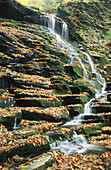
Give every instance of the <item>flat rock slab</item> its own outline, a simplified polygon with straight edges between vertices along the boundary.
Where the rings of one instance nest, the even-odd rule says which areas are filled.
[[[65,105],[78,104],[83,104],[83,97],[79,96],[81,95],[75,94],[73,95],[58,95],[57,97],[62,99],[62,105],[67,106]]]
[[[59,99],[53,98],[35,98],[37,97],[33,98],[35,97],[29,97],[31,98],[25,97],[27,98],[22,98],[16,99],[17,106],[26,107],[45,107],[43,108],[52,107],[57,107],[61,105],[61,103]]]
[[[73,105],[67,105],[67,108],[71,117],[79,115],[81,113],[83,113],[83,105],[81,104],[73,104],[75,105],[71,104]]]
[[[27,168],[25,165],[24,168],[21,168],[21,170],[45,170],[50,166],[51,166],[54,161],[54,158],[50,155],[45,155],[47,156],[42,156],[44,157],[37,159],[39,160],[34,160],[32,164],[28,165],[27,164]]]
[[[34,108],[35,107],[30,108],[30,106],[28,110],[28,108],[26,109],[22,109],[22,118],[28,120],[37,120],[35,121],[42,120],[46,120],[50,122],[58,122],[65,121],[65,122],[69,120],[70,120],[69,115],[69,113],[67,109],[60,107],[62,108],[56,107],[52,108],[51,106],[51,108],[47,108],[43,110],[39,110]]]

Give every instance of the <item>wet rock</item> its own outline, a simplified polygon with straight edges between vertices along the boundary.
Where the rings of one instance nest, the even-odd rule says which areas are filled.
[[[9,87],[9,83],[7,77],[5,76],[0,76],[0,89],[7,89]]]
[[[24,70],[25,73],[29,74],[38,75],[46,77],[50,77],[51,73],[51,69],[48,67],[46,62],[40,62],[33,61],[29,62],[23,66]]]
[[[69,2],[65,4],[61,4],[59,7],[57,13],[59,17],[60,15],[62,19],[68,24],[69,30],[69,35],[71,40],[80,42],[83,41],[88,42],[93,41],[97,43],[98,41],[98,37],[103,38],[105,34],[103,33],[107,32],[108,24],[110,21],[111,13],[109,12],[111,9],[110,5],[110,1],[107,2],[107,5],[105,1],[101,1],[99,2],[84,3],[80,2]],[[78,26],[81,29],[77,30]],[[103,12],[105,16],[104,18],[103,16]],[[107,12],[106,11],[107,8]],[[82,16],[81,14],[82,12]]]
[[[111,113],[110,112],[105,114],[104,114],[100,116],[105,125],[107,125],[111,126],[111,120],[110,122],[111,118]]]
[[[0,151],[0,162],[7,162],[5,161],[9,158],[11,158],[15,155],[21,156],[28,155],[32,154],[32,153],[37,155],[46,151],[47,150],[48,152],[49,148],[49,144],[48,143],[44,145],[42,144],[38,147],[39,146],[35,146],[31,143],[24,143],[24,145],[18,146],[20,145],[12,147],[11,147],[9,151]],[[18,143],[19,145],[19,140]]]
[[[43,156],[40,158],[36,160],[35,159],[31,165],[27,165],[27,166],[23,168],[19,168],[22,170],[30,170],[28,169],[32,170],[36,170],[34,169],[41,170],[45,170],[53,164],[54,160],[55,159],[51,156],[53,155],[47,155]]]
[[[64,67],[64,71],[68,74],[73,77],[74,80],[82,77],[77,71],[78,70],[73,67],[75,66],[69,65],[65,65]]]
[[[20,156],[13,158],[14,162],[18,163],[23,162],[24,162],[25,158],[24,160],[24,157],[18,157]]]
[[[99,103],[99,101],[97,105],[94,105],[90,108],[92,108],[92,112],[95,113],[104,113],[102,112],[106,113],[111,111],[111,102]]]
[[[66,81],[65,79],[61,78],[57,77],[59,78],[52,78],[51,81],[53,85],[52,84],[52,89],[53,87],[56,91],[56,93],[64,94],[67,93],[65,94],[70,93],[69,85]]]
[[[60,112],[58,116],[58,111],[55,112],[54,110],[55,114],[53,115],[54,114],[49,114],[45,112],[47,111],[43,110],[41,111],[37,110],[39,111],[34,110],[36,111],[32,111],[29,109],[30,110],[26,109],[22,109],[22,117],[23,119],[32,120],[46,120],[50,122],[62,122],[60,121],[65,122],[71,119],[69,117],[67,114],[67,110],[65,111],[64,109],[63,113],[61,110],[61,112],[59,111]],[[50,109],[49,112],[50,113]]]
[[[107,96],[107,100],[111,102],[111,93],[108,93]]]
[[[74,85],[70,87],[73,94],[79,94],[83,92],[88,92],[86,93],[90,94],[90,96],[94,97],[95,96],[95,92],[94,88],[90,82],[86,80],[76,80],[74,83]]]
[[[107,74],[111,76],[111,64],[107,64],[105,65],[105,69],[107,73]]]
[[[13,19],[21,21],[25,21],[33,23],[39,23],[39,10],[38,12],[30,9],[22,5],[18,2],[15,0],[14,1],[8,0],[10,1],[5,0],[1,0],[0,3],[0,17],[5,18]]]
[[[18,98],[15,100],[17,105],[17,106],[26,107],[42,107],[47,108],[48,107],[52,107],[56,106],[57,107],[61,105],[61,101],[59,99],[47,98],[40,98],[32,97],[28,98],[30,97],[27,97],[23,98]]]
[[[102,129],[102,133],[106,134],[111,135],[111,127],[109,126],[104,127]]]
[[[109,91],[107,92],[111,91],[111,82],[107,82],[106,85],[106,91]]]
[[[73,105],[68,105],[67,108],[71,117],[79,115],[81,113],[83,113],[83,106],[84,105],[80,104],[75,105],[77,104]]]
[[[11,112],[5,109],[0,109],[1,114],[0,115],[0,124],[3,124],[7,129],[11,129],[11,131],[14,127],[15,119],[16,117],[16,125],[17,125],[21,122],[22,114],[21,112],[11,113],[9,113]],[[5,115],[1,115],[4,113],[5,113]]]
[[[30,136],[32,136],[40,132],[37,130],[28,130],[26,131],[22,131],[14,134],[14,135],[18,135],[22,137],[22,138],[26,138]]]
[[[11,63],[13,63],[13,59],[10,57],[4,54],[0,54],[0,64],[1,66],[5,66]]]
[[[11,107],[15,105],[15,100],[14,95],[11,94],[7,91],[9,90],[0,89],[0,102],[1,100],[0,105],[1,108]],[[1,83],[2,89],[4,85],[4,88],[7,88],[8,83],[7,80],[5,85],[4,83],[6,82],[2,81],[3,84],[2,85]],[[3,80],[4,80],[4,79],[3,78]]]
[[[57,97],[62,99],[62,105],[67,106],[65,105],[78,104],[83,104],[83,102],[79,95],[73,94],[74,95],[67,94],[69,95],[57,95],[59,96]]]

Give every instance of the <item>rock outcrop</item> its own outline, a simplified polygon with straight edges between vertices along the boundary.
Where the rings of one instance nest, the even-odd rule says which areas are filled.
[[[68,139],[69,141],[74,140],[72,137],[74,129],[79,134],[84,133],[92,144],[97,143],[104,143],[102,133],[105,133],[105,143],[110,150],[110,127],[110,121],[111,113],[110,115],[111,103],[111,91],[110,74],[106,89],[108,93],[103,95],[104,101],[101,101],[101,97],[94,100],[92,108],[97,114],[85,115],[83,123],[87,123],[86,124],[76,128],[75,126],[67,128],[63,127],[63,123],[70,121],[73,116],[76,116],[83,112],[83,108],[85,104],[90,98],[94,97],[95,93],[94,86],[87,80],[83,79],[83,69],[79,62],[77,57],[75,57],[75,64],[69,64],[70,59],[67,51],[62,51],[59,47],[54,37],[49,31],[34,23],[40,23],[39,12],[31,10],[28,8],[21,6],[18,2],[10,0],[11,1],[6,0],[4,1],[0,0],[0,5],[7,9],[6,14],[2,9],[0,12],[0,31],[0,138],[0,162],[3,163],[8,161],[8,166],[9,169],[24,163],[27,162],[27,167],[21,166],[20,169],[31,169],[45,167],[45,169],[53,164],[53,155],[55,156],[55,160],[60,166],[62,161],[58,162],[58,161],[62,154],[61,153],[57,159],[57,153],[45,156],[40,159],[36,160],[30,165],[30,160],[29,156],[33,154],[32,156],[38,155],[46,151],[49,151],[49,145],[54,139],[63,140]],[[89,77],[96,78],[91,73],[91,68],[83,53],[83,47],[78,46],[76,49],[81,58],[81,61],[86,64],[86,67],[89,72]],[[104,76],[111,71],[108,64],[106,66],[106,70],[100,70],[99,66],[95,65]],[[69,16],[67,9],[63,14],[65,17]],[[99,142],[97,137],[93,142],[94,136],[96,137],[101,134]],[[81,38],[78,40],[83,40],[79,34],[74,34]],[[44,165],[37,163],[42,160]],[[67,4],[69,10],[69,4],[76,4],[71,2]],[[9,14],[10,10],[8,10],[12,6],[12,12]],[[58,11],[61,12],[63,6],[61,6]],[[82,1],[82,7],[86,6]],[[93,4],[92,3],[87,4],[88,7]],[[78,166],[74,163],[74,168]],[[19,20],[20,21],[11,20],[13,19]],[[73,28],[69,27],[70,31]],[[99,57],[95,56],[96,60]],[[70,35],[74,33],[71,31]],[[36,20],[34,17],[37,15]],[[30,23],[24,23],[24,21]],[[104,151],[107,151],[106,147]],[[4,167],[7,164],[3,164]]]
[[[12,19],[20,21],[35,23],[39,23],[40,14],[39,10],[37,11],[35,11],[30,8],[24,6],[19,3],[18,1],[14,0],[0,0],[0,16],[1,18]]]

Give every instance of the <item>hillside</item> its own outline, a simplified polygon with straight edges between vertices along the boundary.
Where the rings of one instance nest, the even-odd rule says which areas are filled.
[[[91,10],[89,6],[95,6],[94,3],[73,3],[71,2],[60,6],[58,10],[58,16],[62,18],[56,18],[60,31],[63,22],[62,19],[66,21],[69,27],[69,35],[74,47],[74,62],[71,62],[71,58],[68,52],[68,48],[63,49],[57,41],[56,36],[47,29],[40,26],[41,21],[40,14],[45,18],[47,23],[48,19],[46,14],[43,14],[39,11],[32,10],[23,6],[15,1],[10,0],[0,1],[3,8],[7,10],[7,13],[1,12],[0,17],[0,98],[0,168],[17,169],[34,169],[34,166],[50,170],[55,169],[79,169],[85,168],[100,169],[110,168],[111,148],[111,129],[110,124],[111,112],[111,93],[110,50],[110,41],[100,37],[101,42],[99,45],[93,38],[91,41],[91,32],[88,33],[87,39],[83,39],[83,38],[79,31],[86,28],[86,23],[81,26],[83,19],[86,21],[85,15],[80,16],[83,18],[78,23],[79,30],[76,30],[76,26],[72,24],[75,14],[77,18],[80,13],[80,11],[86,7]],[[89,147],[84,154],[73,151],[70,155],[65,155],[58,151],[49,151],[51,144],[55,141],[57,145],[57,141],[62,142],[67,141],[69,147],[74,144],[78,148],[82,148],[81,141],[77,142],[75,138],[80,136],[80,139],[88,140],[90,142],[85,144],[89,146]],[[84,112],[84,105],[93,98],[92,108],[93,114],[87,114],[84,116],[83,125],[76,126],[69,124],[67,127],[67,122],[72,120],[76,116]],[[106,85],[105,89],[108,93],[103,93],[102,96],[94,98],[95,97],[96,91],[93,82],[96,82],[96,89],[99,91],[104,83],[100,84],[98,80],[104,80],[103,78],[99,79],[96,75],[100,75],[99,72],[106,79]],[[98,33],[101,29],[100,35],[106,35],[109,27],[109,13],[107,19],[108,23],[103,20],[105,26],[103,30],[98,27]],[[95,54],[91,56],[95,63],[95,67],[98,72],[99,73],[93,72],[87,56],[90,56],[87,54]],[[69,12],[75,7],[79,14]],[[84,77],[84,67],[86,67],[87,78]],[[88,30],[90,26],[95,31],[95,27],[91,26],[89,21]],[[38,15],[37,21],[33,18]],[[101,6],[101,12],[105,13]],[[86,35],[86,29],[82,32]],[[92,148],[90,144],[96,144]],[[12,6],[13,12],[9,11]],[[69,44],[65,40],[64,44]],[[9,4],[10,1],[10,7],[5,5]],[[78,9],[75,5],[79,4]],[[39,164],[41,159],[43,163]]]

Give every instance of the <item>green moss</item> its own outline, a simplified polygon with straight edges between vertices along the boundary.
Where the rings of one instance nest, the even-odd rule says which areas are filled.
[[[80,105],[78,109],[79,109],[79,113],[83,113],[84,109],[83,105]]]
[[[41,106],[45,108],[50,107],[57,107],[61,105],[61,101],[56,99],[50,100],[41,100],[43,99],[39,100]]]
[[[63,113],[62,116],[63,121],[61,122],[64,122],[64,118],[66,123],[66,121],[70,121],[70,120],[69,116],[65,113]]]
[[[7,22],[16,23],[20,23],[22,22],[11,19],[8,19],[0,18],[0,22]]]
[[[80,127],[79,132],[85,134],[87,138],[89,138],[94,135],[95,136],[97,136],[101,134],[101,127],[104,125],[102,124],[98,124],[97,126],[93,126],[87,127],[84,129],[85,128],[81,128]]]
[[[73,65],[73,70],[75,71],[77,75],[76,74],[75,79],[82,78],[80,69],[79,65],[75,64],[77,65]]]
[[[69,92],[69,84],[62,78],[59,78],[55,79],[51,82],[55,85],[53,85],[54,89],[55,87],[56,93],[64,94]]]
[[[106,39],[107,41],[111,41],[111,28],[109,28],[109,30],[107,32]]]
[[[80,96],[81,99],[83,103],[84,106],[88,101],[89,100],[87,95],[83,96]]]
[[[81,80],[79,79],[75,81],[73,87],[72,88],[72,92],[75,93],[79,94],[83,92],[87,92],[88,93],[88,97],[89,99],[95,96],[95,91],[92,85],[89,81],[85,80]]]

